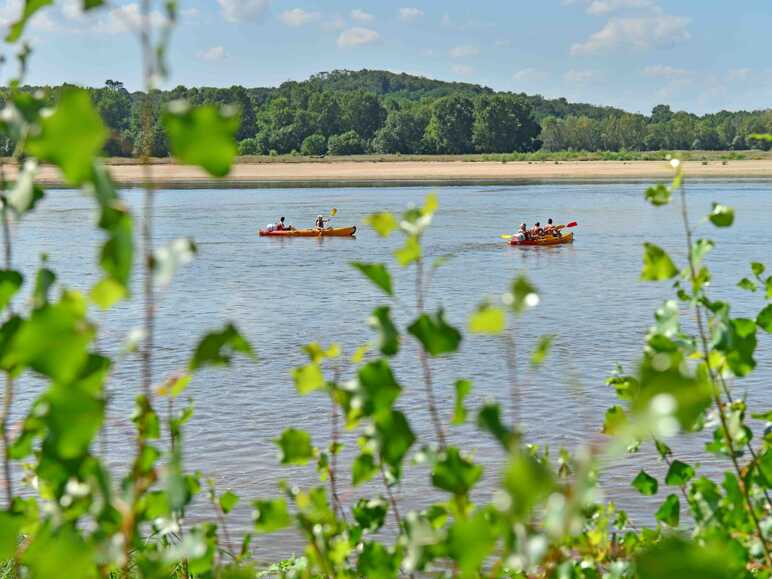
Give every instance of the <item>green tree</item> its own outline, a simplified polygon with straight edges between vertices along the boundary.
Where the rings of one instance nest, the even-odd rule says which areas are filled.
[[[380,100],[375,94],[358,91],[345,96],[343,100],[343,115],[345,127],[356,132],[363,139],[369,141],[383,125],[387,116],[387,112]]]
[[[331,136],[328,141],[328,150],[329,154],[338,156],[347,155],[356,155],[365,153],[366,149],[366,144],[354,130],[342,134]]]
[[[438,99],[434,104],[432,111],[432,117],[427,130],[428,135],[438,153],[455,154],[467,153],[473,150],[472,135],[474,120],[474,103],[470,98],[460,95],[454,95]]]
[[[472,140],[477,151],[491,153],[526,152],[537,150],[542,144],[538,139],[541,129],[538,123],[533,119],[531,107],[521,99],[513,95],[503,94],[481,96],[477,99],[472,134]]]
[[[304,138],[301,148],[301,154],[309,156],[315,156],[324,155],[327,150],[327,140],[324,135],[317,133]]]
[[[429,122],[429,116],[424,109],[407,109],[405,110],[394,110],[389,113],[385,125],[376,133],[373,143],[373,148],[376,152],[385,154],[398,153],[406,154],[420,152],[424,134]]]

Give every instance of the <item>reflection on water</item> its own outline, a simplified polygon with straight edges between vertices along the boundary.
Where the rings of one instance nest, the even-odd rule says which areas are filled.
[[[348,354],[372,336],[366,322],[370,310],[384,300],[381,294],[348,265],[353,261],[390,261],[400,239],[381,239],[362,224],[364,216],[376,210],[399,211],[411,202],[420,202],[428,188],[371,187],[359,189],[278,189],[184,190],[159,192],[156,224],[158,244],[184,235],[194,238],[200,250],[196,260],[177,275],[171,288],[160,297],[157,327],[156,382],[183,366],[198,336],[233,319],[252,342],[261,359],[257,364],[238,361],[232,370],[207,370],[196,377],[188,390],[196,403],[196,414],[186,431],[187,464],[245,497],[234,515],[234,528],[249,527],[249,499],[274,495],[278,479],[313,484],[313,468],[278,468],[272,438],[290,424],[307,428],[322,447],[330,430],[328,401],[321,395],[302,398],[295,394],[288,372],[305,359],[299,348],[308,341],[339,342]],[[437,187],[441,208],[426,238],[427,258],[451,257],[434,276],[429,307],[445,306],[450,321],[461,326],[483,296],[504,291],[517,272],[525,271],[542,293],[541,305],[517,322],[522,427],[529,441],[570,448],[597,437],[606,408],[615,402],[613,392],[603,382],[617,360],[631,370],[656,305],[671,294],[666,284],[640,284],[641,242],[652,239],[683,261],[683,242],[676,208],[651,208],[643,202],[641,183]],[[720,242],[708,259],[715,272],[714,294],[733,298],[735,315],[748,315],[759,308],[758,297],[735,289],[752,259],[772,263],[772,230],[767,226],[772,204],[769,184],[706,182],[689,186],[695,216],[708,212],[711,202],[721,200],[737,209],[737,224],[730,230],[705,232]],[[84,288],[95,281],[94,259],[100,236],[91,226],[95,215],[88,199],[73,191],[51,191],[45,204],[16,231],[17,263],[29,272],[44,251],[65,285]],[[442,416],[451,418],[454,381],[462,376],[476,383],[469,407],[497,397],[509,408],[503,349],[497,338],[467,336],[458,355],[433,363]],[[112,403],[106,447],[110,461],[121,470],[131,450],[130,408],[139,383],[137,358],[121,360],[110,383]],[[546,221],[549,216],[559,222],[578,220],[575,244],[544,248],[512,248],[498,238],[522,222]],[[408,409],[413,428],[426,440],[432,436],[413,344],[407,342],[393,364],[404,391],[399,404]],[[337,207],[333,226],[360,225],[356,238],[279,239],[258,237],[257,229],[283,215],[297,226],[311,225],[316,214]],[[616,461],[604,474],[605,491],[645,524],[650,510],[630,488],[629,481],[642,463],[655,472],[664,470],[648,455]],[[450,428],[451,441],[475,452],[486,468],[481,494],[489,493],[503,459],[496,445],[470,427]],[[129,330],[141,320],[140,303],[123,304],[104,317],[99,347],[115,353]],[[772,397],[764,386],[772,376],[769,339],[761,339],[758,372],[735,386],[753,402],[768,408]],[[399,491],[402,501],[413,507],[434,500],[425,468],[414,467]],[[556,334],[553,352],[544,368],[531,370],[526,361],[539,335]],[[407,310],[412,310],[413,273],[393,265],[396,287]],[[296,541],[261,542],[259,556],[266,559],[298,552]],[[701,453],[702,441],[696,436],[674,442],[675,452],[685,461]],[[16,411],[26,408],[41,386],[28,380],[20,394]],[[345,486],[342,500],[352,501],[376,488]],[[347,434],[344,465],[357,447],[353,433]],[[133,207],[139,207],[139,191],[126,192]],[[397,308],[397,321],[406,324],[410,312]],[[208,515],[206,505],[196,505],[192,517]]]

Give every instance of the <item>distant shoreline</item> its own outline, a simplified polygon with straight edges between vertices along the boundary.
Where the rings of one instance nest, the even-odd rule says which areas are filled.
[[[545,182],[651,180],[663,181],[672,177],[672,170],[666,161],[514,161],[505,163],[500,161],[406,160],[361,161],[347,159],[301,160],[294,162],[237,162],[225,179],[213,179],[196,167],[179,165],[163,160],[153,164],[152,173],[155,186],[167,188],[230,188],[234,187],[370,185],[410,185]],[[772,159],[740,160],[684,161],[683,166],[686,177],[692,179],[772,179]],[[143,186],[143,166],[125,161],[107,160],[114,181],[122,187]],[[67,187],[55,167],[45,166],[40,169],[37,181],[48,187]],[[10,167],[8,178],[13,178],[13,171]]]

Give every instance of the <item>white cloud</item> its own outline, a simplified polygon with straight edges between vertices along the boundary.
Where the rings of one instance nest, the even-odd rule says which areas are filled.
[[[654,0],[591,0],[587,7],[587,12],[591,14],[607,14],[621,9],[638,8],[649,8],[655,6]]]
[[[343,31],[339,36],[337,40],[338,46],[343,48],[367,45],[377,42],[380,38],[379,33],[371,29],[360,27],[354,27]]]
[[[685,69],[676,68],[669,65],[653,65],[647,66],[643,69],[643,75],[654,78],[682,78],[691,74],[691,72]]]
[[[590,70],[571,70],[564,74],[564,80],[570,83],[579,84],[585,84],[599,79],[599,75],[596,71]]]
[[[458,75],[463,76],[469,76],[474,74],[475,70],[473,67],[466,65],[460,64],[456,64],[451,67],[452,72]]]
[[[236,23],[255,20],[264,14],[270,5],[272,0],[217,0],[222,10],[223,17],[226,21]]]
[[[197,53],[197,59],[209,62],[219,61],[229,57],[225,50],[223,46],[216,46],[208,49],[204,51]]]
[[[417,8],[413,7],[404,7],[399,9],[399,17],[401,21],[408,22],[412,22],[418,19],[424,15],[423,11]]]
[[[119,34],[127,32],[135,32],[141,29],[143,17],[138,3],[130,3],[113,8],[95,24],[94,29],[98,32],[109,34]],[[168,23],[165,17],[160,11],[155,10],[150,13],[149,19],[151,27],[156,28],[163,26]]]
[[[512,79],[517,82],[530,82],[543,80],[549,75],[546,72],[538,70],[534,68],[527,68],[516,71],[512,76]]]
[[[373,15],[361,9],[355,9],[350,12],[350,16],[352,20],[359,22],[367,23],[368,22],[372,22],[375,18]]]
[[[292,27],[300,27],[320,19],[321,15],[319,12],[309,12],[299,8],[292,9],[282,12],[279,16],[279,20],[286,25]]]
[[[573,44],[569,52],[575,56],[588,55],[626,48],[645,49],[655,46],[670,46],[688,40],[691,36],[688,30],[689,18],[658,13],[651,16],[627,18],[611,18],[601,30],[593,34],[584,42]]]
[[[752,75],[753,71],[749,68],[737,68],[729,71],[728,76],[728,80],[733,81],[748,80]]]
[[[463,58],[473,57],[478,56],[480,52],[479,48],[472,46],[460,46],[449,49],[449,56],[454,59]]]

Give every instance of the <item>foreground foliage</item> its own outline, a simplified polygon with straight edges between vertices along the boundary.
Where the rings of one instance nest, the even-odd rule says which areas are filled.
[[[759,298],[755,317],[732,317],[730,303],[710,298],[707,259],[715,243],[696,236],[698,228],[733,226],[734,210],[718,202],[696,226],[690,222],[684,180],[677,160],[673,183],[648,188],[644,199],[665,211],[677,195],[684,226],[686,260],[678,265],[660,246],[644,244],[642,281],[673,284],[674,296],[657,309],[635,373],[616,372],[608,379],[621,401],[605,415],[603,442],[552,455],[518,427],[519,391],[514,326],[540,302],[537,288],[522,274],[498,295],[484,299],[469,320],[467,335],[442,311],[425,308],[432,275],[443,260],[426,263],[422,239],[439,207],[434,195],[400,215],[372,214],[368,223],[380,236],[401,235],[402,243],[393,256],[398,267],[411,269],[415,276],[415,294],[407,297],[394,281],[388,263],[352,263],[380,292],[369,322],[375,338],[351,351],[336,344],[305,346],[308,362],[291,373],[299,395],[329,399],[331,424],[330,440],[316,440],[295,425],[275,437],[282,465],[309,465],[319,474],[319,484],[308,489],[283,482],[274,496],[243,498],[219,489],[183,464],[184,430],[194,408],[178,402],[194,375],[205,367],[229,365],[235,356],[254,358],[255,352],[236,326],[229,323],[203,337],[178,373],[159,379],[153,371],[155,301],[179,268],[195,257],[195,243],[183,238],[162,247],[153,247],[153,189],[148,187],[140,221],[141,244],[135,248],[134,220],[97,157],[108,133],[85,91],[68,87],[51,110],[45,96],[20,91],[14,82],[0,128],[16,145],[14,164],[25,159],[15,183],[2,182],[2,216],[5,264],[0,273],[0,366],[5,378],[1,423],[4,503],[0,516],[0,571],[9,577],[51,578],[127,577],[244,578],[276,575],[298,577],[391,577],[402,575],[545,577],[737,578],[770,576],[772,441],[759,424],[772,420],[769,410],[753,411],[733,391],[734,383],[755,371],[757,343],[772,331],[772,279],[763,263],[752,263],[738,286]],[[104,240],[97,258],[103,277],[86,293],[59,287],[45,260],[35,273],[14,270],[12,229],[45,198],[34,178],[38,160],[56,164],[71,186],[81,188],[95,203]],[[125,473],[111,473],[95,448],[108,408],[107,388],[116,363],[98,347],[98,313],[130,297],[135,251],[142,254],[143,331],[129,337],[127,349],[142,356],[132,423],[136,442]],[[227,174],[234,155],[238,118],[232,109],[176,102],[160,115],[174,155],[215,175]],[[433,368],[457,351],[469,334],[485,334],[501,341],[507,355],[509,400],[468,408],[474,375],[460,377],[454,385],[436,383]],[[630,484],[644,496],[666,495],[655,512],[656,526],[636,528],[614,504],[602,501],[598,482],[602,464],[651,446],[668,466],[662,481],[642,469]],[[234,543],[227,517],[242,499],[253,506],[253,532],[263,534],[294,528],[306,545],[301,556],[258,570],[250,533]],[[486,465],[452,443],[451,429],[467,422],[498,445],[505,467],[488,473],[497,486],[489,502],[474,500]],[[676,457],[667,440],[703,431],[710,435],[705,451],[721,460],[721,476],[713,477]],[[404,387],[391,361],[403,348],[415,353],[426,408],[407,408],[399,403]],[[412,511],[398,501],[393,489],[414,468],[424,469],[435,491],[431,505]],[[16,389],[25,375],[45,380],[46,388],[28,409],[18,431],[9,423]],[[148,93],[161,66],[167,36],[161,35],[158,45],[144,42]],[[185,515],[195,497],[207,498],[214,513],[212,521],[191,525]],[[342,501],[339,487],[377,481],[380,491],[350,503]],[[357,448],[350,469],[343,469],[341,430],[356,432]],[[425,409],[432,425],[432,435],[419,439],[412,422]],[[551,337],[544,336],[529,359],[536,366],[548,359]],[[453,416],[445,416],[437,401],[438,390],[455,392]],[[141,119],[146,130],[154,120],[149,105]],[[26,18],[46,3],[28,3]],[[146,140],[141,151],[146,159],[152,144]],[[397,308],[408,323],[395,322]],[[681,324],[685,312],[694,323]]]

